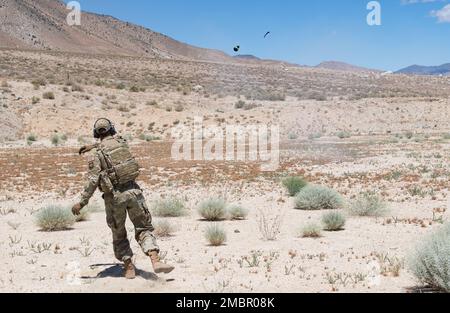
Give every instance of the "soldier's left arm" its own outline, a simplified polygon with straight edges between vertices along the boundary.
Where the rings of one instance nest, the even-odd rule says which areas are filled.
[[[89,202],[99,185],[101,171],[101,164],[97,155],[94,151],[89,157],[88,163],[89,169],[83,192],[82,192],[81,196],[80,205],[84,208]]]

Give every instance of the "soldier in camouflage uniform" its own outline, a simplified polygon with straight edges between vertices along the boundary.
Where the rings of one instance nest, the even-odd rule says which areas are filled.
[[[108,225],[112,231],[115,257],[124,263],[125,277],[129,279],[135,278],[135,268],[132,262],[133,253],[130,246],[125,225],[127,213],[135,228],[135,238],[146,255],[150,256],[155,273],[170,273],[175,267],[160,262],[159,249],[153,234],[152,218],[146,204],[142,190],[134,180],[139,171],[138,166],[131,154],[125,139],[117,135],[113,125],[108,119],[99,119],[94,126],[94,137],[99,138],[101,143],[80,149],[80,155],[94,150],[90,156],[88,177],[80,202],[73,206],[72,211],[74,215],[79,215],[81,210],[87,205],[98,187],[102,192],[105,204]],[[118,151],[117,155],[126,159],[122,164],[114,164],[114,153]],[[111,177],[111,173],[117,175],[119,172],[122,177]],[[126,169],[121,172],[121,166]]]

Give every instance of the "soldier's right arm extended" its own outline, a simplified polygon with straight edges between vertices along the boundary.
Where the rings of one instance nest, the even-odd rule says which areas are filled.
[[[100,161],[94,152],[89,158],[89,170],[87,175],[87,179],[85,185],[84,190],[82,193],[80,203],[82,207],[86,206],[96,190],[99,185],[100,175],[101,171],[101,166]]]

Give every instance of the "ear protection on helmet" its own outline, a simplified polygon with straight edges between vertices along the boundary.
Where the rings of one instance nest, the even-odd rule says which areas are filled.
[[[117,133],[117,132],[113,123],[108,119],[104,118],[100,118],[95,122],[94,127],[93,134],[95,139],[98,139],[107,134],[109,134],[112,136],[116,135]],[[98,122],[102,120],[106,120],[108,122],[108,126],[105,130],[100,133],[98,131],[97,127],[96,127]]]

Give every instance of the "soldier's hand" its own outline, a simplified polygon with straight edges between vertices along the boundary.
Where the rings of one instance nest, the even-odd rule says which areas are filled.
[[[84,146],[80,148],[79,151],[79,155],[81,155],[85,153],[87,149],[87,148],[88,147]]]
[[[75,204],[72,208],[72,211],[73,215],[77,216],[80,215],[80,211],[82,210],[82,207],[80,203]]]

